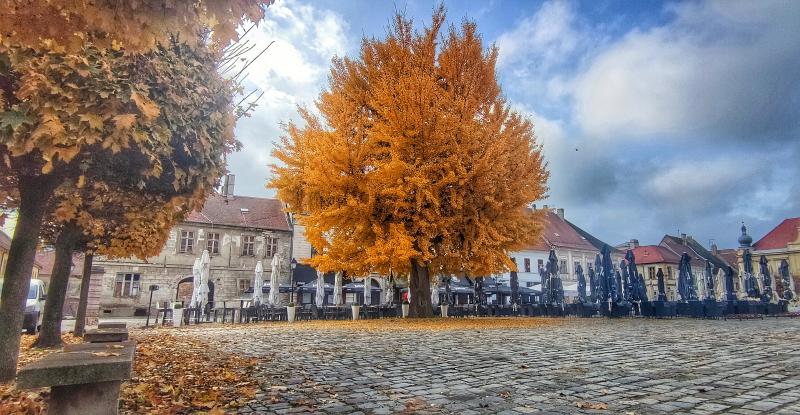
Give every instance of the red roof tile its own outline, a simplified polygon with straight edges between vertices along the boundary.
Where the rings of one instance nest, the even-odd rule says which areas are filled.
[[[640,265],[644,264],[667,263],[678,264],[680,261],[680,257],[664,247],[657,245],[647,245],[645,246],[640,246],[633,249],[633,252],[636,264]]]
[[[541,238],[533,244],[526,246],[525,249],[531,250],[546,251],[559,248],[576,249],[592,251],[598,251],[595,247],[575,230],[570,224],[555,213],[547,209],[542,217],[545,221]]]
[[[289,231],[290,227],[280,201],[276,199],[236,196],[226,199],[223,195],[214,194],[208,198],[202,210],[193,212],[188,215],[186,221],[191,222],[275,230]]]
[[[786,248],[789,243],[797,240],[798,236],[798,228],[800,225],[800,217],[786,219],[780,224],[769,232],[752,246],[756,250],[764,250]]]
[[[716,256],[720,258],[728,265],[736,269],[738,266],[737,249],[719,249]]]

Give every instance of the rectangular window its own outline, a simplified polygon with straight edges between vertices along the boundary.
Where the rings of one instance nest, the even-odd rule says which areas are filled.
[[[210,254],[214,255],[215,254],[219,254],[219,247],[220,233],[207,233],[206,242],[207,246],[206,247]]]
[[[240,295],[245,294],[246,291],[252,287],[252,280],[250,279],[238,279],[238,291]]]
[[[190,231],[180,230],[180,238],[179,253],[193,253],[194,243],[194,232]]]
[[[540,269],[544,268],[544,264],[543,259],[538,259],[537,262],[537,272]]]
[[[530,259],[528,258],[524,258],[524,268],[527,273],[531,272],[531,266]]]
[[[251,235],[242,235],[242,256],[254,256],[255,252],[255,236]]]
[[[580,262],[579,261],[575,261],[574,264],[573,271],[574,269],[576,273],[577,271],[577,269],[580,264]],[[585,273],[585,270],[584,271]]]
[[[118,273],[116,276],[113,296],[119,298],[133,298],[138,297],[140,289],[140,274],[126,273]]]
[[[563,259],[559,261],[559,273],[562,274],[569,274],[569,270],[567,268],[567,261]]]
[[[648,267],[648,275],[649,279],[653,280],[656,279],[656,271],[655,267]]]
[[[672,267],[667,267],[667,275],[668,279],[672,279],[673,277]]]
[[[266,252],[266,256],[268,257],[272,257],[276,254],[277,254],[278,243],[278,239],[274,237],[269,236],[265,238]]]

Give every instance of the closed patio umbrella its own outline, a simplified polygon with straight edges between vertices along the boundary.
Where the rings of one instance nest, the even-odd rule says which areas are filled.
[[[682,301],[693,301],[697,300],[696,295],[696,291],[694,287],[694,280],[691,269],[691,259],[689,255],[684,252],[681,257],[679,268],[678,290]]]
[[[594,303],[597,301],[597,286],[595,270],[590,264],[588,270],[589,282],[588,280],[589,294],[589,302]]]
[[[394,294],[395,288],[394,279],[391,271],[386,284],[386,289],[384,293],[384,302],[387,306],[393,304],[394,300]]]
[[[324,272],[317,270],[316,292],[315,299],[315,303],[317,307],[321,307],[324,305],[325,295],[325,291]]]
[[[520,304],[519,297],[519,279],[516,271],[511,271],[510,276],[511,297],[511,301],[512,305],[516,305]]]
[[[734,282],[734,271],[732,267],[728,266],[725,269],[725,279],[726,297],[727,301],[735,301],[736,299],[735,289]]]
[[[582,267],[579,263],[576,268],[577,280],[577,286],[578,302],[582,303],[586,302],[586,281]]]
[[[453,304],[452,303],[452,291],[451,287],[452,277],[447,275],[444,279],[445,286],[444,288],[445,292],[444,299],[444,304],[449,305]]]
[[[793,285],[791,277],[789,270],[789,265],[787,259],[782,259],[779,269],[779,273],[781,277],[783,285],[783,291],[782,296],[783,300],[790,301],[795,297],[794,292]]]
[[[263,301],[263,289],[262,291],[263,283],[263,266],[261,261],[258,261],[255,268],[255,277],[253,285],[253,305],[260,305]]]
[[[200,261],[200,285],[198,288],[198,307],[202,307],[203,300],[207,300],[209,292],[209,288],[208,284],[210,276],[210,256],[208,250],[204,250],[201,256]]]
[[[763,289],[762,290],[762,302],[767,303],[772,302],[772,279],[768,265],[768,261],[765,255],[761,255],[759,263],[760,271],[762,278]]]
[[[602,258],[601,282],[603,293],[603,297],[602,301],[607,302],[611,302],[615,300],[617,296],[617,290],[613,263],[611,257],[611,251],[609,245],[603,245],[601,252]]]
[[[753,271],[752,255],[749,249],[745,249],[743,256],[744,275],[745,291],[749,297],[758,297],[760,294],[757,281]]]
[[[362,305],[371,305],[371,278],[369,277],[365,277],[364,280],[364,288],[363,292],[364,304]]]
[[[278,305],[279,284],[278,280],[280,272],[280,255],[274,255],[272,259],[271,264],[270,286],[268,300],[269,304],[273,306]]]
[[[605,296],[603,278],[602,262],[601,255],[597,254],[595,259],[594,266],[594,271],[595,275],[593,293],[596,302],[605,302]]]
[[[628,268],[626,260],[620,260],[620,268],[621,280],[623,288],[624,288],[622,297],[627,301],[635,301],[634,286],[635,281],[630,277]]]
[[[201,270],[201,258],[196,258],[193,265],[192,269],[193,281],[193,289],[191,298],[190,303],[190,307],[196,308],[200,307],[201,300],[199,296],[199,290],[201,282],[201,278],[200,274]]]
[[[714,279],[711,262],[707,259],[704,271],[704,275],[706,290],[706,300],[715,300],[715,294]]]
[[[335,276],[333,292],[333,305],[339,306],[343,303],[342,288],[342,280],[343,278],[342,271],[340,271],[335,273]]]
[[[657,301],[666,301],[666,291],[665,286],[664,275],[660,267],[656,275],[657,279],[657,284],[658,294]]]

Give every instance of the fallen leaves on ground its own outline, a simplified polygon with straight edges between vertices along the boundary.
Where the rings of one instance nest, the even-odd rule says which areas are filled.
[[[47,388],[43,388],[27,390],[17,390],[14,383],[8,383],[4,384],[0,384],[0,415],[20,414],[31,415],[46,414],[46,402],[49,392]],[[17,365],[18,369],[51,353],[61,350],[61,348],[32,348],[33,344],[38,337],[34,335],[22,335],[20,342],[20,353]],[[72,344],[82,342],[82,338],[74,336],[70,333],[62,336],[62,340],[64,344]]]
[[[606,410],[607,410],[609,406],[605,403],[599,402],[580,401],[576,403],[576,406],[581,409]]]
[[[518,317],[469,317],[465,318],[428,318],[412,319],[388,318],[361,320],[317,320],[288,322],[267,322],[235,325],[235,327],[262,327],[293,330],[347,330],[373,332],[398,331],[446,331],[469,330],[493,330],[515,328],[535,328],[550,327],[563,324],[564,319]],[[202,324],[204,325],[184,326],[180,330],[205,329],[219,327],[233,327],[229,324]]]
[[[258,385],[254,375],[257,359],[241,357],[230,351],[211,349],[206,343],[184,336],[176,336],[165,330],[157,330],[153,332],[137,332],[134,337],[137,343],[134,365],[134,379],[123,384],[121,413],[182,414],[194,413],[220,414],[231,412],[253,399],[258,391]]]

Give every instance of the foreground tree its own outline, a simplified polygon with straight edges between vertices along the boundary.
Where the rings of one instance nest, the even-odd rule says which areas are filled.
[[[73,189],[89,184],[95,192],[108,192],[113,189],[134,196],[144,194],[162,195],[167,200],[180,200],[179,208],[184,211],[198,207],[225,171],[224,155],[238,146],[233,137],[233,84],[221,78],[216,71],[220,55],[203,47],[194,48],[178,42],[172,42],[148,54],[124,56],[122,52],[86,47],[78,54],[13,48],[0,55],[0,92],[3,111],[0,115],[0,170],[5,204],[18,209],[19,219],[11,244],[0,305],[0,375],[0,381],[11,379],[15,373],[25,294],[29,285],[30,273],[43,219],[52,213],[66,218],[76,215],[81,199],[64,198],[55,212],[48,211],[54,193],[69,194]]]
[[[269,184],[306,227],[309,240],[320,254],[308,261],[320,270],[345,270],[356,276],[372,272],[409,274],[412,317],[432,316],[430,278],[437,273],[483,275],[514,268],[507,254],[536,237],[541,228],[537,219],[526,207],[546,194],[547,173],[530,121],[509,109],[495,77],[496,48],[484,49],[474,23],[467,22],[439,37],[446,16],[442,7],[433,16],[431,26],[415,33],[411,22],[399,14],[385,40],[363,39],[359,58],[334,59],[329,88],[322,93],[316,105],[323,119],[302,108],[299,112],[306,125],[288,124],[281,144],[274,153],[281,163],[272,166],[273,178]]]
[[[0,51],[5,47],[26,47],[77,52],[88,44],[98,47],[119,49],[123,48],[128,52],[145,52],[154,49],[159,42],[166,43],[175,34],[179,34],[181,40],[192,45],[203,43],[203,30],[211,29],[213,43],[223,47],[239,38],[236,28],[245,21],[258,22],[264,17],[265,9],[275,0],[204,0],[182,1],[150,0],[99,0],[91,1],[57,0],[38,1],[22,0],[0,0]]]

